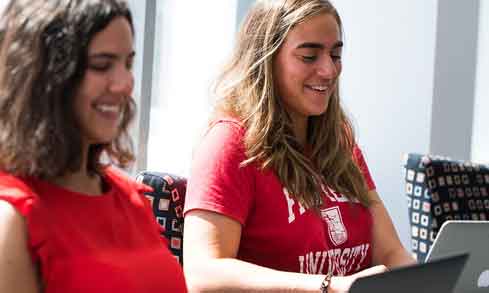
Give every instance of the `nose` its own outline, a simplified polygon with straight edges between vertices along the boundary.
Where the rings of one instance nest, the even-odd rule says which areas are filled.
[[[337,77],[339,74],[340,70],[339,66],[332,57],[328,55],[329,56],[324,56],[323,60],[320,60],[322,61],[318,63],[317,73],[320,77],[328,79],[332,79]]]
[[[113,75],[110,86],[110,91],[115,94],[119,94],[124,96],[126,97],[131,95],[133,90],[134,84],[134,77],[132,71],[124,67],[119,70]]]

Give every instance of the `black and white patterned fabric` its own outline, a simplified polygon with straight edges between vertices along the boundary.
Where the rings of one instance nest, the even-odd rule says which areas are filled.
[[[154,214],[158,223],[164,230],[162,234],[168,241],[168,246],[170,250],[181,264],[183,263],[182,251],[183,239],[183,212],[187,182],[185,178],[166,173],[152,172],[142,172],[137,176],[136,180],[145,184],[153,188],[153,192],[147,192],[145,196],[150,200]]]
[[[409,154],[406,159],[405,166],[406,191],[411,228],[412,252],[419,262],[425,261],[428,252],[443,222],[450,220],[489,220],[489,165],[485,165],[468,162],[452,160],[446,157],[415,154]]]

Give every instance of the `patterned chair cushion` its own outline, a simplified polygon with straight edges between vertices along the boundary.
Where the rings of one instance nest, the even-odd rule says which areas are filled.
[[[408,154],[405,166],[406,191],[411,228],[412,250],[413,254],[420,262],[424,261],[441,225],[448,220],[489,220],[489,165],[475,164],[470,162],[456,161],[446,157],[415,154]]]
[[[136,180],[145,184],[153,188],[153,192],[147,192],[145,196],[150,200],[156,220],[163,229],[162,235],[168,240],[168,245],[170,250],[181,264],[183,263],[182,249],[183,241],[183,210],[185,198],[186,186],[187,182],[185,178],[166,173],[152,172],[142,172],[138,175]]]

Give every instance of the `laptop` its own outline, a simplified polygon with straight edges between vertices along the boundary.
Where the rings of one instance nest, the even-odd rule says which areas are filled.
[[[471,253],[456,285],[454,292],[489,292],[489,221],[446,221],[442,226],[428,254],[426,260],[431,261],[450,254],[467,252]]]
[[[445,293],[452,292],[459,276],[468,258],[468,254],[464,253],[445,257],[421,264],[416,264],[394,269],[387,272],[357,279],[351,286],[349,293],[363,293],[367,292],[384,293],[404,293],[441,292]]]

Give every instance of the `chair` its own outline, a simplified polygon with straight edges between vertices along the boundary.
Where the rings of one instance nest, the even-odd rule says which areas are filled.
[[[148,192],[145,194],[150,201],[157,221],[163,229],[162,235],[168,240],[168,245],[170,250],[181,264],[183,263],[182,247],[183,245],[183,212],[187,180],[183,177],[177,176],[168,173],[150,172],[142,172],[137,175],[136,180],[145,184],[153,188],[153,192]]]
[[[411,228],[412,250],[414,256],[420,262],[424,261],[443,222],[450,220],[489,220],[489,165],[477,164],[469,162],[457,161],[446,157],[415,154],[408,154],[405,163],[405,169],[406,191]]]

